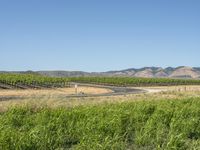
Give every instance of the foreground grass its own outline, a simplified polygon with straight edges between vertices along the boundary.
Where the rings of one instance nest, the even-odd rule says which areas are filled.
[[[6,150],[7,149],[29,149],[27,150],[36,149],[81,149],[86,150],[95,149],[99,150],[103,149],[107,150],[114,149],[112,150],[137,149],[200,149],[200,98],[189,98],[182,100],[153,101],[123,102],[125,103],[94,106],[89,106],[70,108],[55,108],[57,109],[43,108],[37,109],[29,107],[16,107],[0,114],[0,149]]]

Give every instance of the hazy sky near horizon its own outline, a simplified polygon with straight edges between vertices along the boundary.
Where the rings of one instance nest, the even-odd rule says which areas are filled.
[[[98,71],[117,70],[129,68],[138,68],[148,66],[158,66],[165,67],[170,66],[174,67],[179,66],[189,66],[200,67],[200,0],[0,0],[0,70],[69,70]]]

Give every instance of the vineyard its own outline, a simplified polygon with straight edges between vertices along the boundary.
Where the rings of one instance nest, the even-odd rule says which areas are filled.
[[[163,86],[184,85],[200,85],[200,80],[184,79],[179,79],[159,78],[145,78],[117,77],[74,77],[62,78],[50,77],[34,74],[2,74],[4,73],[0,74],[0,88],[7,89],[11,89],[16,88],[23,89],[36,88],[38,89],[43,88],[64,87],[68,87],[70,82],[85,83],[116,86]]]
[[[184,79],[178,79],[160,78],[143,78],[119,77],[72,77],[68,79],[73,82],[85,83],[100,84],[106,85],[121,86],[164,86],[181,85],[200,85],[200,80]]]
[[[60,87],[64,87],[68,86],[68,83],[66,78],[59,78],[47,77],[38,75],[28,74],[0,74],[0,88],[6,89],[10,89],[17,88],[21,89],[38,88],[36,89],[45,88]]]

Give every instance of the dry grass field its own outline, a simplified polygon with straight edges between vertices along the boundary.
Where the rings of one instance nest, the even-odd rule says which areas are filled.
[[[35,89],[19,90],[11,90],[13,89],[7,90],[0,90],[0,96],[22,96],[32,97],[44,95],[68,95],[75,94],[75,89],[73,88],[56,88],[54,89]],[[102,94],[112,92],[111,90],[103,88],[93,87],[78,87],[78,93],[93,94]]]
[[[2,101],[0,103],[0,111],[6,111],[9,107],[16,106],[22,106],[27,105],[33,107],[45,107],[47,106],[51,108],[66,107],[73,107],[83,105],[98,105],[104,103],[120,103],[126,101],[146,101],[162,99],[165,100],[172,99],[180,99],[194,97],[200,97],[200,86],[164,86],[160,87],[141,87],[137,89],[143,89],[147,91],[146,93],[137,94],[133,94],[114,96],[87,97],[78,97],[70,98],[65,96],[76,93],[74,88],[60,88],[56,89],[36,90],[0,90],[0,97],[9,97],[16,96],[16,98],[14,99]],[[89,87],[79,87],[77,92],[83,92],[87,94],[99,94],[112,92],[111,90],[103,88]]]

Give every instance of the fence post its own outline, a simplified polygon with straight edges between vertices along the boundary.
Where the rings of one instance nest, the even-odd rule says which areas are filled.
[[[75,93],[77,96],[78,92],[78,86],[79,85],[75,84]]]

